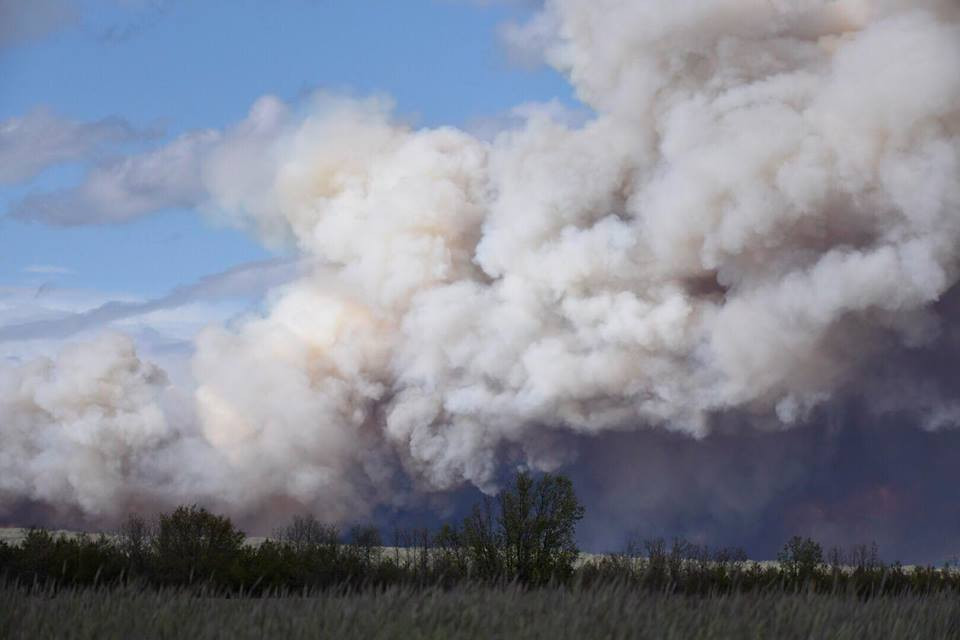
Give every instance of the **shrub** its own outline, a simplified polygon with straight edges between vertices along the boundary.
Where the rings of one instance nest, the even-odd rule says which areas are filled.
[[[130,514],[117,533],[117,545],[120,552],[126,559],[128,572],[132,574],[142,574],[147,570],[150,557],[151,547],[155,538],[155,528],[143,517],[137,514]]]
[[[349,532],[349,538],[351,545],[365,552],[371,552],[382,546],[382,540],[378,527],[371,525],[354,525]]]
[[[783,549],[778,555],[778,560],[787,579],[803,581],[808,580],[814,576],[823,562],[823,551],[821,545],[812,539],[794,535],[785,545]]]
[[[337,527],[321,523],[312,515],[295,515],[290,523],[276,533],[277,539],[297,552],[321,548],[335,554],[339,545],[340,533]]]
[[[153,543],[153,550],[158,578],[164,583],[189,584],[195,581],[214,580],[227,585],[237,574],[245,535],[233,525],[228,517],[215,515],[194,505],[190,507],[179,506],[172,514],[160,516],[157,533]]]

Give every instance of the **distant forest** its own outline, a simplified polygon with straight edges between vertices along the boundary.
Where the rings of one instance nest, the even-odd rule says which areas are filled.
[[[0,543],[0,576],[7,585],[51,589],[140,585],[150,588],[186,588],[210,592],[258,596],[326,590],[399,587],[432,588],[512,584],[525,588],[560,586],[579,588],[609,585],[664,594],[708,595],[805,591],[863,597],[960,592],[960,572],[951,567],[910,567],[880,562],[877,546],[826,551],[813,539],[795,537],[786,542],[775,563],[751,562],[740,549],[712,549],[677,539],[632,541],[621,552],[582,559],[575,542],[576,526],[585,513],[570,480],[562,475],[533,476],[518,472],[511,485],[495,498],[484,497],[461,523],[393,532],[389,548],[376,526],[355,526],[344,532],[309,515],[297,516],[261,544],[251,545],[230,519],[197,506],[182,506],[151,521],[133,514],[115,535],[57,535],[34,527],[19,544]]]

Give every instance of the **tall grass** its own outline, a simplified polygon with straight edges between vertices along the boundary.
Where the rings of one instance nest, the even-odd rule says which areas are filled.
[[[960,638],[960,601],[954,596],[856,598],[813,594],[744,594],[704,597],[645,593],[622,585],[610,584],[585,590],[556,587],[526,590],[518,586],[483,587],[471,586],[449,590],[400,587],[356,591],[332,589],[304,595],[294,594],[257,598],[208,596],[185,590],[138,590],[133,588],[79,589],[56,593],[9,586],[0,588],[0,638],[196,638],[463,638],[654,638],[661,639],[776,638],[784,640],[817,638],[870,639]]]

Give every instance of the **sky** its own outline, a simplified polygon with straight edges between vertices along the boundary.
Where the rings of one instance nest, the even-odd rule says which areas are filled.
[[[27,2],[3,0],[0,16],[12,19],[0,42],[0,121],[39,111],[81,127],[110,121],[123,125],[124,132],[95,134],[67,157],[48,161],[29,174],[0,182],[0,287],[52,287],[86,292],[93,297],[152,298],[208,275],[277,256],[243,234],[188,207],[163,206],[148,216],[124,223],[87,226],[47,224],[13,216],[11,212],[32,195],[67,188],[81,181],[85,172],[121,153],[151,148],[186,132],[226,126],[242,119],[255,100],[269,94],[294,102],[319,89],[359,95],[389,94],[404,117],[420,125],[482,126],[482,121],[526,101],[571,100],[571,90],[556,71],[515,64],[498,42],[498,26],[530,12],[520,3],[480,4],[434,0],[356,2],[321,0],[179,2],[175,0],[104,0]],[[2,162],[12,164],[22,161],[10,150]]]
[[[570,473],[588,506],[580,540],[590,550],[616,549],[633,533],[744,547],[754,556],[770,558],[791,534],[811,535],[829,544],[878,543],[888,559],[941,562],[960,554],[956,452],[960,442],[960,398],[953,373],[960,349],[960,15],[955,0],[704,0],[667,3],[649,0],[0,0],[0,524],[108,527],[127,512],[201,501],[260,533],[299,510],[344,524],[371,517],[381,525],[455,515],[482,492],[494,494],[515,469]]]

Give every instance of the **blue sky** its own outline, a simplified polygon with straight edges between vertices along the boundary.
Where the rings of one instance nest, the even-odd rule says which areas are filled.
[[[13,218],[10,211],[26,197],[78,184],[90,168],[125,154],[158,147],[175,136],[200,129],[220,129],[243,118],[256,98],[270,93],[292,103],[316,89],[363,95],[374,93],[392,96],[401,115],[424,127],[445,124],[467,126],[527,101],[572,100],[567,83],[553,70],[515,65],[498,40],[498,26],[527,16],[533,7],[523,2],[485,3],[447,0],[281,0],[253,0],[190,2],[171,0],[0,0],[0,15],[10,25],[0,35],[0,123],[42,110],[62,123],[89,126],[121,122],[130,132],[113,136],[107,145],[89,145],[25,178],[0,183],[0,287],[48,287],[95,292],[91,305],[113,295],[155,297],[207,275],[253,261],[269,259],[271,254],[241,232],[212,224],[192,209],[173,207],[125,223],[63,226]],[[18,157],[9,151],[3,161],[16,166]]]

